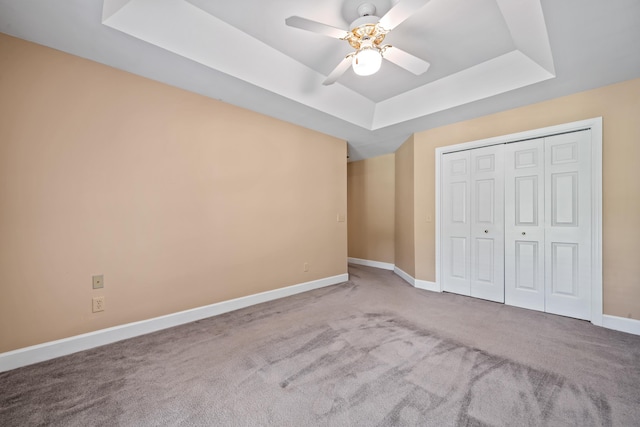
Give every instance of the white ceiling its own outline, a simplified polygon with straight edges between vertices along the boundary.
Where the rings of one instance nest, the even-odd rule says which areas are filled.
[[[322,81],[351,49],[347,42],[286,26],[285,18],[295,15],[345,29],[357,16],[356,7],[367,0],[233,0],[0,0],[0,32],[29,40],[335,136],[348,141],[351,161],[392,152],[414,132],[633,78],[640,76],[640,0],[432,0],[390,33],[384,41],[432,63],[428,71],[419,77],[385,60],[381,71],[370,77],[358,77],[349,69],[333,86],[322,86]],[[399,0],[372,0],[381,16]]]

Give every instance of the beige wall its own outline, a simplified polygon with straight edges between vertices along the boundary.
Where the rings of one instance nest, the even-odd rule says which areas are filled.
[[[391,263],[394,263],[394,250],[395,240],[394,236],[395,196],[395,158],[394,153],[374,158],[348,163],[347,169],[348,243],[348,257]]]
[[[435,281],[435,148],[597,117],[603,116],[603,248],[604,314],[640,319],[640,201],[640,94],[640,78],[483,117],[417,133],[398,149],[395,158],[395,201],[395,265],[420,280]],[[357,196],[352,196],[350,210],[361,210],[360,215],[379,209],[381,205],[356,206]],[[375,246],[378,242],[369,240],[365,242],[350,242],[350,245]]]
[[[337,214],[346,215],[346,145],[343,141],[34,44],[0,34],[0,292],[0,352],[317,279],[346,273],[347,240],[346,223],[336,221]],[[91,299],[99,294],[106,297],[106,312],[91,314]],[[91,290],[91,275],[105,274],[105,290]],[[303,272],[303,262],[310,264],[310,272]]]
[[[415,186],[415,233],[416,279],[435,281],[435,226],[427,220],[435,216],[435,148],[470,141],[602,116],[604,132],[603,139],[603,250],[604,314],[640,319],[640,166],[640,78],[618,84],[576,94],[422,132],[415,134],[414,150],[416,175]]]
[[[414,225],[414,137],[412,136],[395,152],[395,233],[396,237],[395,246],[395,266],[415,278],[415,262],[414,239],[415,234]]]

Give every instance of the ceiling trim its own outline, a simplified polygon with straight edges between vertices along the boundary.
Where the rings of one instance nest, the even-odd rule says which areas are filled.
[[[374,130],[431,114],[546,80],[555,76],[517,49],[508,53],[438,80],[429,84],[390,99],[378,103],[374,122]]]
[[[540,0],[520,0],[515,6],[513,0],[495,0],[506,22],[515,45],[515,50],[401,94],[376,103],[338,83],[328,86],[321,85],[325,76],[185,0],[104,0],[102,24],[286,98],[335,117],[367,130],[371,131],[394,125],[546,80],[556,76]],[[288,70],[283,79],[282,70]]]
[[[321,86],[325,77],[282,53],[184,0],[129,0],[116,11],[102,21],[105,25],[184,57],[287,98],[340,118],[360,127],[369,128],[375,105],[368,99],[341,85]],[[111,8],[112,2],[122,3],[122,0],[104,0],[105,8]],[[283,69],[289,70],[284,79],[282,75]],[[335,98],[346,100],[336,105]]]

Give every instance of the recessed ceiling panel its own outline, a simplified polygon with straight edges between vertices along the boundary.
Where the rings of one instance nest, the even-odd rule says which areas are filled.
[[[200,0],[105,0],[105,24],[207,66],[370,130],[379,129],[551,78],[552,60],[541,7],[538,0],[521,0],[515,9],[510,0],[431,0],[388,34],[388,41],[396,47],[429,61],[433,66],[424,74],[416,76],[386,61],[378,74],[367,77],[356,76],[350,69],[329,87],[320,83],[352,48],[345,41],[287,26],[285,20],[290,16],[298,16],[339,28],[345,28],[345,12],[355,0],[322,2],[281,0],[277,1],[245,0],[241,2],[220,2]],[[385,0],[376,0],[383,9]]]
[[[384,41],[431,63],[430,69],[422,75],[416,76],[388,61],[384,61],[381,70],[373,76],[359,77],[350,69],[337,81],[374,102],[378,102],[408,91],[504,54],[516,48],[504,18],[495,0],[431,0],[426,5],[388,34]],[[287,0],[264,1],[246,0],[231,2],[223,2],[207,0],[187,0],[192,4],[259,40],[323,75],[327,76],[345,56],[355,50],[347,42],[285,25],[285,19],[290,16],[299,16],[339,28],[349,29],[349,19],[358,16],[357,7],[366,0],[295,1]],[[390,0],[375,0],[378,16],[383,16],[393,5]]]
[[[375,102],[379,102],[430,83],[492,59],[517,49],[505,20],[495,0],[431,0],[424,8],[399,26],[386,37],[385,41],[429,62],[431,66],[426,73],[416,76],[387,61],[384,62],[380,72],[366,79],[360,78],[351,73],[340,82]]]

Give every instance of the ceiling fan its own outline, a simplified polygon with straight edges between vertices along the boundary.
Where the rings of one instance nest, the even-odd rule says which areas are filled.
[[[291,16],[285,20],[286,25],[347,41],[356,51],[347,55],[329,75],[322,85],[331,85],[351,66],[356,74],[362,76],[372,75],[379,70],[383,58],[417,75],[425,73],[431,64],[394,46],[382,44],[386,35],[425,5],[430,0],[401,0],[381,18],[375,16],[376,8],[373,3],[363,3],[357,9],[360,17],[351,23],[349,31],[297,16]]]

